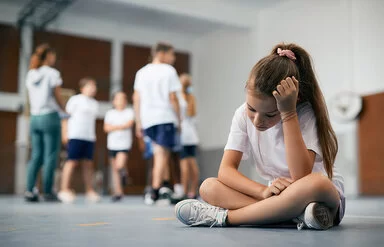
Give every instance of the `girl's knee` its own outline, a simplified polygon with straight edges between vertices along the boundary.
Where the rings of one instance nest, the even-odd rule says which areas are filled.
[[[212,178],[206,178],[208,179],[204,180],[200,187],[199,191],[200,195],[205,201],[209,201],[213,194],[217,185],[217,178],[210,177]]]
[[[313,191],[321,195],[330,193],[331,192],[336,191],[331,180],[325,175],[321,173],[312,173],[307,176],[308,180],[308,186],[310,187],[311,191]]]

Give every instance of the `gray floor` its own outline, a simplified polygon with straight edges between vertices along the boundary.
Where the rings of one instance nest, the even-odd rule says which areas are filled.
[[[314,246],[349,246],[353,247],[384,246],[384,199],[375,199],[371,198],[348,200],[346,217],[340,226],[324,232],[304,230],[299,232],[294,228],[266,228],[248,227],[226,228],[193,228],[185,227],[175,220],[172,206],[158,206],[154,207],[144,206],[140,197],[129,197],[119,204],[113,204],[109,202],[109,198],[104,198],[103,202],[95,205],[86,204],[80,197],[74,205],[50,204],[45,203],[33,204],[27,204],[19,197],[0,197],[0,247],[37,246],[90,246],[94,247],[121,246],[231,246]]]

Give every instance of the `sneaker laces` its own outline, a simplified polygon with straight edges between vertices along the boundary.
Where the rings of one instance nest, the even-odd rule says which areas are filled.
[[[224,215],[225,215],[227,210],[222,209],[218,207],[214,206],[204,203],[199,202],[197,203],[193,203],[191,207],[194,209],[191,211],[195,213],[191,215],[189,219],[191,221],[196,221],[190,226],[206,225],[210,225],[210,229],[211,228],[216,225],[221,226],[225,224],[224,219],[223,221]]]
[[[296,223],[297,223],[297,227],[298,231],[301,231],[306,225],[304,221],[304,213],[303,213],[297,217],[292,220]]]

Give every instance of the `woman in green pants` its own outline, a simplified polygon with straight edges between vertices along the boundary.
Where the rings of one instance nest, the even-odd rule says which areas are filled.
[[[51,67],[56,63],[56,53],[49,45],[44,44],[37,47],[35,52],[32,56],[30,66],[26,79],[26,85],[28,90],[31,116],[30,127],[31,144],[32,148],[31,159],[28,164],[27,181],[27,189],[25,195],[26,201],[35,202],[39,200],[38,194],[34,191],[37,175],[43,165],[43,181],[44,199],[47,201],[58,201],[57,196],[52,190],[54,179],[54,172],[57,164],[61,141],[61,124],[58,112],[60,108],[64,111],[64,104],[60,96],[60,92],[62,81],[60,72]]]

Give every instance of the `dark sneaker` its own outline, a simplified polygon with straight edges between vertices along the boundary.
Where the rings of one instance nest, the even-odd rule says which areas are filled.
[[[29,191],[27,191],[24,193],[24,197],[27,202],[37,202],[39,201],[39,197],[38,194],[33,193]]]
[[[118,202],[122,200],[123,198],[123,196],[121,195],[114,195],[114,197],[113,195],[111,199],[112,201],[113,202]]]
[[[43,197],[45,202],[61,202],[57,195],[53,193],[49,193],[51,194],[44,194],[44,196]]]
[[[174,205],[183,200],[188,199],[186,195],[178,195],[174,193],[173,193],[170,198],[171,205],[172,204]]]

